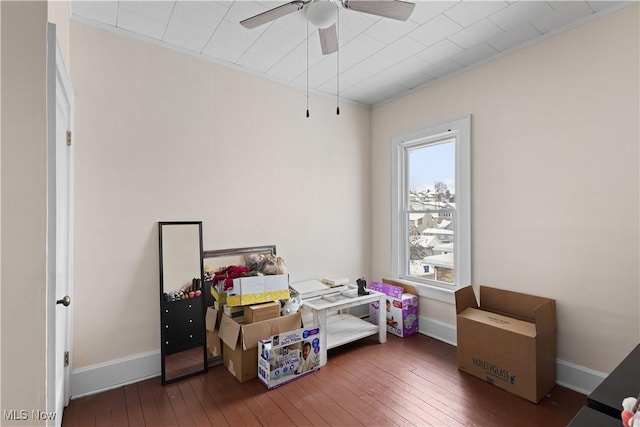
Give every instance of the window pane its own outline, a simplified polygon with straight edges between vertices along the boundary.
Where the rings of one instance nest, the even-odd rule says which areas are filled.
[[[409,228],[408,232],[409,238],[409,263],[408,270],[410,276],[442,282],[450,284],[454,284],[454,243],[453,245],[454,230],[445,228],[428,228],[421,230],[421,227],[417,226],[417,218],[423,215],[430,217],[431,213],[423,214],[409,213]],[[451,221],[450,226],[454,225]]]
[[[439,209],[445,206],[454,194],[455,190],[455,143],[453,139],[444,142],[421,146],[408,150],[408,167],[410,196],[409,194],[410,209],[417,210]]]
[[[408,169],[409,193],[406,199],[408,203],[406,223],[408,227],[408,249],[409,259],[408,272],[410,276],[442,282],[454,285],[455,180],[455,140],[449,140],[444,142],[412,148],[408,150]]]

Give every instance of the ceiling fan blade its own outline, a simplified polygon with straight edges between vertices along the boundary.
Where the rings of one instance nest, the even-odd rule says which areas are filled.
[[[310,0],[295,0],[271,9],[259,14],[243,20],[239,23],[247,28],[252,29],[281,17],[288,15],[303,8]]]
[[[333,25],[325,29],[318,29],[319,33],[322,53],[324,55],[330,54],[337,51],[338,47],[336,24],[334,23]]]
[[[405,21],[410,17],[414,9],[415,5],[414,3],[397,0],[382,0],[378,1],[372,0],[343,0],[343,5],[345,8],[374,15],[398,20]]]

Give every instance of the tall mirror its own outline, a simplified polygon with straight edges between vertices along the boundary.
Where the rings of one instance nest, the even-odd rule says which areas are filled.
[[[162,383],[165,384],[205,372],[207,368],[207,356],[204,319],[205,311],[203,280],[203,265],[202,222],[159,222],[160,309],[161,327],[161,345]]]

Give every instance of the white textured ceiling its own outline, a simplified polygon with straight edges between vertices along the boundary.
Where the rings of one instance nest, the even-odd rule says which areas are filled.
[[[608,1],[417,1],[409,21],[403,22],[339,8],[339,52],[322,56],[317,30],[310,25],[307,51],[307,23],[305,11],[299,11],[251,30],[240,25],[239,21],[288,1],[122,1],[70,1],[72,19],[109,28],[186,51],[204,58],[243,69],[303,88],[307,86],[307,77],[310,90],[336,96],[339,57],[339,96],[372,106],[491,58],[553,32],[579,24],[595,16],[632,2]]]

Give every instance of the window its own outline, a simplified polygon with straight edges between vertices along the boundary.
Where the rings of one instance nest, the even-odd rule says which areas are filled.
[[[401,279],[452,290],[470,284],[471,275],[470,214],[470,116],[464,118],[419,130],[405,135],[394,137],[392,141],[392,274]],[[416,221],[417,218],[430,218],[424,221]]]

